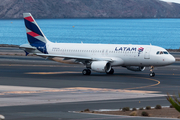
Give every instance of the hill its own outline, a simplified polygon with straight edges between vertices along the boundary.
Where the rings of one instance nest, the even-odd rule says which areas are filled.
[[[0,19],[22,18],[22,13],[25,12],[30,12],[36,18],[180,18],[180,4],[173,3],[169,3],[157,0],[0,0]]]

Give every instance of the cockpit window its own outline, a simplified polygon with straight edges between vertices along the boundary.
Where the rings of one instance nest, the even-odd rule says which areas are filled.
[[[156,55],[157,53],[157,55],[166,54],[170,54],[166,51],[157,51]]]
[[[165,51],[162,53],[167,54],[169,53]]]

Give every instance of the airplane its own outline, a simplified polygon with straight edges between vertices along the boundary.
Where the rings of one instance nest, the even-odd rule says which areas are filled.
[[[23,13],[24,21],[25,24],[27,37],[29,44],[24,44],[18,47],[26,52],[26,56],[31,53],[44,58],[58,62],[72,64],[82,64],[87,68],[82,71],[82,75],[91,75],[91,70],[97,72],[109,74],[115,73],[113,67],[117,67],[121,66],[129,70],[134,71],[144,71],[146,67],[150,67],[150,71],[149,76],[154,77],[156,73],[152,71],[154,67],[163,66],[169,65],[175,62],[175,58],[166,50],[164,48],[152,45],[143,45],[121,44],[95,44],[73,43],[54,43],[48,40],[36,22],[31,13]]]

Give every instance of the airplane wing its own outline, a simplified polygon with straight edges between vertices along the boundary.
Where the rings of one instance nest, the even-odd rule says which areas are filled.
[[[62,55],[50,54],[46,54],[36,53],[37,56],[46,57],[58,57],[62,58],[75,59],[87,60],[96,61],[114,61],[110,58],[93,58],[89,57],[75,56]]]

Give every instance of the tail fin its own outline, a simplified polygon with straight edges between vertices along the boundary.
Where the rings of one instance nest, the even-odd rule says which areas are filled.
[[[24,20],[26,28],[26,32],[28,41],[31,46],[36,47],[39,51],[43,53],[48,54],[47,51],[46,47],[46,43],[49,42],[49,41],[43,33],[36,22],[31,14],[32,13],[23,13]]]

